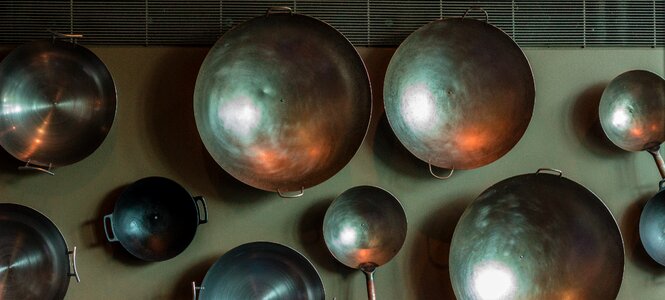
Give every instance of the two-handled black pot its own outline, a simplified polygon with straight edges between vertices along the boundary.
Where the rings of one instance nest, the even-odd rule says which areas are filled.
[[[163,261],[174,257],[181,253],[192,241],[196,232],[198,225],[207,223],[208,219],[207,207],[204,198],[200,196],[192,197],[188,191],[173,180],[161,177],[148,177],[136,181],[123,191],[115,205],[114,212],[105,216],[103,221],[106,237],[109,242],[119,242],[130,253],[137,258],[147,261]]]

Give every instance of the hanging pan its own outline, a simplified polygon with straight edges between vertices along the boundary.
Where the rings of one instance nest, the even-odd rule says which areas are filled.
[[[199,71],[194,94],[194,111],[197,127],[205,147],[217,163],[232,176],[253,187],[278,193],[284,197],[297,197],[303,194],[304,189],[320,183],[331,177],[346,165],[360,146],[368,127],[371,113],[371,91],[367,72],[361,58],[348,40],[334,28],[319,20],[292,12],[289,8],[272,8],[264,15],[243,23],[224,34],[209,52]]]
[[[109,131],[114,119],[116,107],[116,89],[111,75],[102,61],[85,47],[57,39],[63,37],[67,38],[82,37],[78,35],[57,35],[51,40],[37,41],[25,44],[13,50],[0,64],[0,145],[15,158],[25,162],[25,166],[18,168],[42,171],[53,175],[52,167],[68,165],[80,161],[95,151],[102,143]]]
[[[620,289],[624,270],[624,254],[623,241],[617,224],[610,211],[596,195],[577,183],[562,176],[560,170],[540,169],[534,174],[525,174],[506,179],[490,187],[471,203],[460,218],[454,232],[450,247],[449,269],[452,286],[458,300],[475,299],[481,300],[498,299],[590,299],[615,299]]]
[[[530,121],[534,105],[535,92],[534,81],[529,63],[518,45],[501,30],[485,22],[466,18],[467,11],[462,18],[447,18],[434,21],[422,27],[407,37],[393,55],[387,70],[384,83],[384,101],[386,116],[397,138],[413,154],[430,165],[430,174],[441,179],[450,178],[454,169],[473,169],[493,162],[508,152],[522,137]],[[435,175],[431,166],[450,169],[450,174],[446,176]]]

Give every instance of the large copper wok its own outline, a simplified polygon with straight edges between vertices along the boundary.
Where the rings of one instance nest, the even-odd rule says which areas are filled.
[[[203,63],[197,79],[194,96],[194,110],[197,127],[206,148],[218,164],[231,175],[243,182],[256,188],[281,193],[299,191],[325,181],[345,166],[360,146],[368,127],[371,110],[371,94],[368,76],[362,60],[350,42],[332,27],[316,19],[281,9],[269,11],[266,15],[249,20],[226,33],[212,48]]]
[[[52,174],[51,167],[67,165],[82,160],[96,150],[105,138],[111,127],[115,115],[116,103],[116,92],[114,83],[110,74],[101,60],[86,48],[76,44],[53,39],[33,42],[20,46],[11,52],[0,64],[0,145],[15,158],[26,162],[24,169],[35,169]]]
[[[485,22],[467,18],[448,18],[434,21],[413,32],[398,48],[391,60],[386,73],[384,87],[384,102],[387,119],[400,142],[417,157],[433,166],[451,169],[472,169],[491,163],[505,154],[517,143],[525,131],[532,115],[535,94],[534,79],[527,59],[513,40],[499,29]]]
[[[63,236],[56,226],[44,215],[28,207],[16,204],[6,203],[0,203],[0,299],[20,299],[24,300],[63,299],[67,291],[71,276],[80,281],[76,268],[76,247],[69,251]],[[73,255],[70,262],[69,255]]]
[[[539,299],[613,299],[617,296],[622,280],[624,268],[624,254],[622,237],[616,222],[611,213],[601,200],[589,190],[574,182],[561,176],[560,171],[550,170],[557,174],[542,173],[542,169],[534,174],[525,174],[506,179],[485,190],[466,210],[457,224],[451,244],[450,255],[450,276],[453,289],[458,299]]]

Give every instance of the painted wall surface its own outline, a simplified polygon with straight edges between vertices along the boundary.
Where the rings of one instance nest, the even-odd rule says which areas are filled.
[[[657,192],[659,176],[651,157],[646,153],[628,153],[617,148],[604,138],[598,122],[597,107],[603,89],[612,78],[627,70],[644,69],[663,75],[665,71],[665,49],[525,49],[534,73],[537,91],[535,109],[528,130],[513,150],[497,161],[478,169],[458,172],[448,181],[436,180],[429,175],[426,164],[411,156],[396,140],[384,117],[382,103],[382,83],[385,70],[394,49],[359,49],[369,69],[374,91],[374,109],[370,129],[362,146],[350,163],[333,178],[306,191],[300,199],[283,199],[274,194],[253,189],[228,176],[209,156],[201,143],[193,118],[192,93],[198,70],[208,48],[90,47],[107,65],[114,77],[118,93],[118,106],[115,123],[108,137],[97,151],[81,162],[56,169],[56,176],[16,171],[19,162],[4,152],[0,154],[1,201],[28,205],[46,214],[59,226],[69,245],[79,248],[78,266],[82,283],[71,282],[66,299],[191,299],[190,282],[201,281],[208,268],[220,255],[241,244],[254,241],[274,241],[293,247],[308,257],[321,274],[329,299],[364,299],[366,294],[363,274],[337,263],[327,251],[321,233],[322,218],[329,204],[338,194],[356,185],[376,185],[391,191],[404,205],[409,223],[407,239],[401,251],[393,261],[376,270],[376,283],[378,299],[454,299],[448,276],[449,245],[456,222],[468,203],[494,183],[515,175],[532,172],[541,167],[559,168],[568,177],[595,192],[608,206],[620,226],[625,243],[626,258],[625,273],[618,299],[665,299],[665,267],[660,267],[649,259],[640,245],[637,227],[642,204]],[[152,175],[169,177],[179,182],[193,194],[206,196],[210,213],[210,223],[200,226],[192,243],[182,254],[170,260],[157,263],[142,263],[128,254],[118,245],[111,245],[103,239],[101,216],[111,212],[115,201],[122,189],[135,180]]]

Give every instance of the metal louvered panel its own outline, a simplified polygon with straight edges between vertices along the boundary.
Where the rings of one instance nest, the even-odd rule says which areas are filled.
[[[442,17],[460,17],[471,7],[482,7],[487,14],[489,22],[505,31],[521,46],[573,47],[600,46],[636,46],[665,47],[665,0],[597,1],[592,0],[544,1],[530,0],[472,1],[420,0],[407,1],[385,0],[351,0],[347,1],[305,0],[280,1],[276,0],[106,0],[62,0],[40,1],[0,0],[0,43],[21,43],[50,36],[46,29],[67,33],[81,33],[86,36],[80,43],[93,44],[155,45],[211,45],[225,32],[244,21],[263,14],[271,7],[286,6],[297,12],[323,20],[339,30],[356,46],[396,46],[412,32],[427,23]],[[485,19],[485,12],[473,9],[466,17]]]

